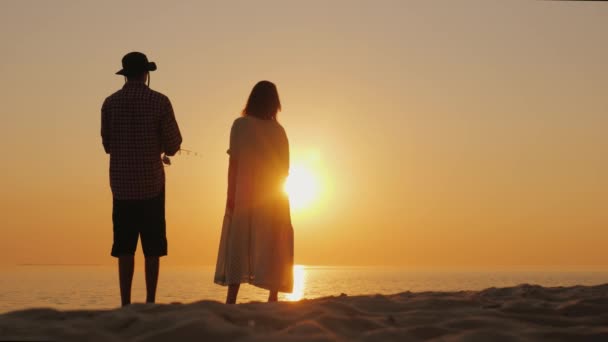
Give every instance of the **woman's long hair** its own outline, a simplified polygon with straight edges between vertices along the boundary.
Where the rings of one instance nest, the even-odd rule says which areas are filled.
[[[281,105],[277,89],[275,84],[269,81],[259,81],[253,88],[250,94],[246,105],[242,112],[243,117],[249,115],[266,120],[276,120],[277,114],[281,109]]]

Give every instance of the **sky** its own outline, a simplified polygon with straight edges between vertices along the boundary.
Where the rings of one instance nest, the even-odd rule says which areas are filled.
[[[199,157],[179,155],[166,170],[169,255],[162,263],[174,265],[215,265],[225,202],[229,129],[256,81],[267,79],[277,84],[284,110],[278,116],[290,139],[292,164],[312,172],[317,192],[308,205],[292,212],[295,235],[295,260],[297,264],[461,268],[533,267],[608,267],[608,139],[607,64],[608,3],[535,1],[178,1],[0,1],[0,88],[2,161],[0,171],[0,264],[111,264],[112,200],[108,177],[109,158],[102,149],[100,134],[100,108],[104,98],[122,87],[124,80],[116,74],[123,54],[140,50],[159,66],[151,76],[151,87],[170,97],[184,138],[183,148],[199,152]]]

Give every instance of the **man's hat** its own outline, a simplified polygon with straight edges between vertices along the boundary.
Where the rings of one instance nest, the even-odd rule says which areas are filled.
[[[144,72],[153,71],[157,70],[157,65],[153,62],[149,62],[145,54],[138,52],[132,52],[125,55],[122,59],[122,66],[124,67],[115,74],[127,76],[136,75]]]

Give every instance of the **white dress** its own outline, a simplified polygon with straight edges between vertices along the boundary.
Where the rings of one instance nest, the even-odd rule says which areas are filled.
[[[274,120],[264,120],[249,116],[235,119],[230,134],[230,148],[228,152],[237,162],[234,202],[234,209],[231,213],[227,208],[224,218],[214,280],[216,284],[225,285],[248,283],[269,290],[275,289],[281,292],[292,292],[293,282],[293,229],[291,223],[289,201],[283,189],[289,168],[289,146],[286,134],[282,126]]]

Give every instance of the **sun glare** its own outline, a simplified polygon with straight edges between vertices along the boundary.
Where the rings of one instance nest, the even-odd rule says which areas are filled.
[[[296,164],[291,167],[290,172],[285,184],[284,189],[289,198],[292,209],[297,210],[305,208],[311,205],[318,198],[319,186],[318,181],[311,169],[303,165]]]
[[[297,301],[302,299],[304,295],[304,291],[306,279],[306,271],[304,265],[293,265],[293,292],[289,294],[286,294],[286,299],[290,301]]]

